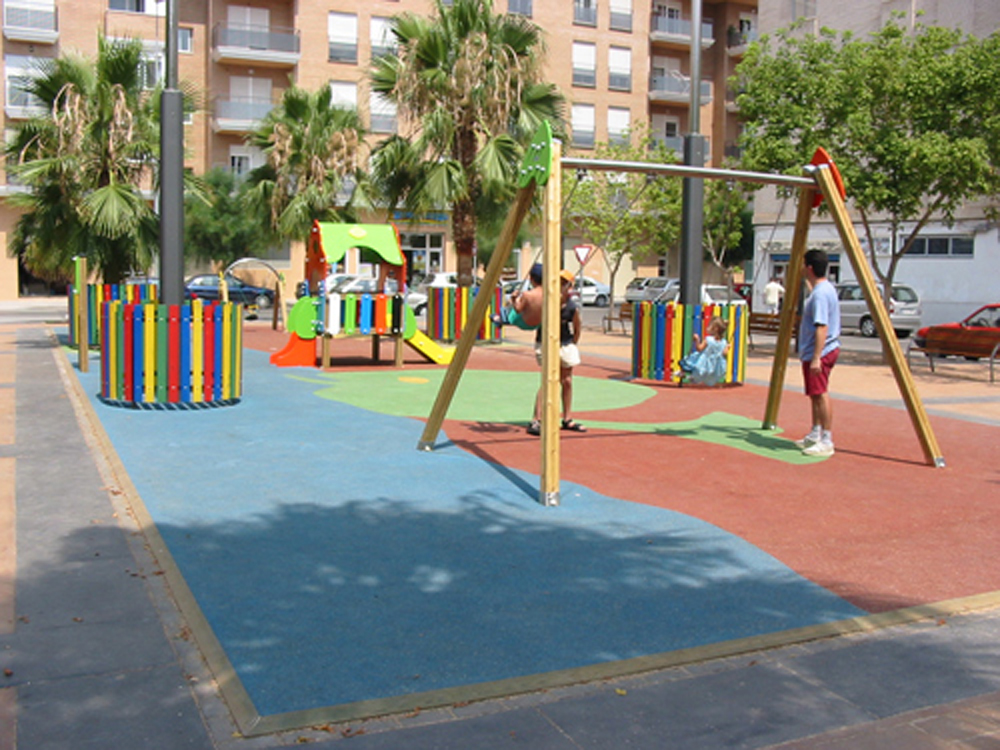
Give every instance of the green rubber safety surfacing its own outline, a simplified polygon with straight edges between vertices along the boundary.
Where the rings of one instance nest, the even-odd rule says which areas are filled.
[[[288,375],[319,386],[315,395],[379,413],[402,417],[425,418],[430,414],[445,374],[445,370],[424,370],[405,373],[394,371],[319,373],[314,376]],[[813,464],[826,458],[804,456],[792,441],[780,436],[779,431],[761,429],[759,420],[723,412],[713,412],[694,420],[671,422],[622,422],[587,420],[587,427],[634,433],[670,436],[721,445],[791,464]],[[451,420],[519,424],[528,423],[539,384],[539,373],[484,370],[467,370],[462,377],[447,414]],[[589,413],[627,408],[643,403],[658,393],[655,389],[635,383],[578,376],[573,379],[573,405],[575,413]]]

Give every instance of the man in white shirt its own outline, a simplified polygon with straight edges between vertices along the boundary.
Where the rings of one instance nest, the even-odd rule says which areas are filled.
[[[765,285],[764,290],[765,303],[769,313],[774,314],[778,313],[780,308],[780,303],[785,291],[785,289],[776,277],[772,277],[768,284]]]

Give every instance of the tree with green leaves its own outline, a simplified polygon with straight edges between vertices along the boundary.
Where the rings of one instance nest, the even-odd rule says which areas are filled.
[[[717,179],[706,181],[705,188],[703,230],[703,245],[706,257],[726,276],[727,283],[731,286],[733,269],[742,262],[752,258],[752,243],[745,242],[749,198],[748,191],[744,183]],[[751,214],[751,233],[752,237],[752,218]]]
[[[247,257],[259,257],[268,250],[271,244],[268,239],[269,233],[256,214],[247,212],[245,208],[245,197],[246,183],[241,181],[229,170],[215,167],[203,176],[204,196],[189,196],[185,201],[184,244],[185,256],[192,260],[218,263],[225,267],[239,259]]]
[[[515,179],[522,152],[543,119],[551,120],[556,131],[561,131],[563,101],[553,85],[541,81],[543,42],[541,29],[524,16],[494,13],[490,0],[455,0],[450,4],[435,0],[435,15],[430,18],[406,12],[393,18],[392,27],[397,46],[396,53],[375,58],[371,73],[371,88],[396,104],[399,115],[414,128],[407,138],[421,157],[420,172],[407,194],[407,204],[414,212],[450,206],[453,236],[457,252],[459,284],[468,287],[472,282],[477,221],[490,213],[507,212],[515,190]]]
[[[798,173],[820,145],[830,153],[844,178],[849,206],[857,212],[866,239],[871,265],[887,292],[891,287],[899,261],[932,218],[950,222],[963,204],[1000,195],[1000,32],[982,40],[946,28],[918,26],[911,32],[893,21],[866,40],[824,29],[817,35],[803,35],[799,29],[783,30],[752,45],[736,70],[737,102],[745,124],[741,140],[745,168]],[[880,246],[876,223],[888,224],[890,252],[884,267],[876,251]],[[912,228],[901,238],[903,222]]]
[[[567,230],[580,236],[583,241],[597,247],[603,255],[610,274],[610,284],[613,296],[616,277],[626,257],[640,263],[664,256],[679,242],[681,222],[681,180],[676,177],[648,175],[644,173],[595,171],[579,173],[564,170],[562,191],[564,196],[563,220]],[[676,153],[651,137],[647,129],[639,126],[632,136],[635,145],[597,143],[594,152],[594,159],[665,164],[678,163]]]
[[[141,72],[142,44],[137,40],[109,40],[101,36],[96,61],[70,53],[40,64],[38,75],[25,82],[25,89],[41,103],[44,112],[17,126],[5,149],[7,173],[28,190],[11,196],[7,202],[22,212],[9,241],[9,253],[20,256],[30,272],[46,280],[69,279],[75,256],[85,256],[106,283],[119,283],[133,270],[147,270],[158,248],[159,224],[149,191],[156,185],[159,145],[159,92],[144,89]]]
[[[262,149],[267,163],[251,172],[248,178],[247,206],[268,216],[270,229],[277,237],[303,241],[307,239],[314,220],[341,221],[349,217],[349,198],[341,195],[358,177],[359,166],[364,160],[364,131],[356,109],[334,105],[330,86],[324,86],[314,93],[293,85],[284,91],[281,101],[249,136],[248,143]]]

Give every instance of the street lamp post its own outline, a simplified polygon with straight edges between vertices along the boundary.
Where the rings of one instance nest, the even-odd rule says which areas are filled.
[[[702,178],[688,177],[683,179],[680,273],[681,277],[680,302],[684,304],[700,304],[700,292],[702,277],[702,253],[704,182]],[[701,78],[701,46],[702,0],[692,0],[691,65],[691,94],[689,118],[689,132],[684,141],[684,164],[688,166],[703,167],[705,162],[705,138],[700,134]]]
[[[176,0],[167,0],[166,5],[166,86],[161,95],[160,160],[160,268],[161,302],[165,304],[181,304],[184,298],[183,279],[184,264],[182,247],[184,214],[183,209],[183,97],[178,88],[177,53],[177,41],[178,33]]]

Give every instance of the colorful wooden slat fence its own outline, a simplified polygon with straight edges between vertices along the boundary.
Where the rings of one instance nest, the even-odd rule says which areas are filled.
[[[79,306],[86,299],[89,334],[88,346],[96,347],[99,343],[102,328],[99,313],[107,301],[120,301],[133,304],[137,303],[156,302],[158,298],[158,288],[156,283],[143,283],[141,284],[87,284],[85,295],[77,295],[75,286],[69,285],[67,290],[69,321],[69,346],[77,347],[78,341],[77,325]]]
[[[640,302],[633,305],[632,378],[679,382],[679,361],[692,350],[694,332],[703,337],[711,318],[720,316],[727,324],[726,338],[730,343],[727,353],[727,373],[724,384],[742,384],[745,378],[749,313],[747,305],[684,305],[673,303]]]
[[[470,314],[478,290],[461,287],[427,288],[428,295],[426,325],[426,332],[429,337],[438,341],[455,341],[459,339]],[[496,288],[494,292],[484,320],[477,333],[477,340],[488,340],[499,341],[501,337],[501,328],[493,323],[492,318],[502,307],[502,289]]]
[[[219,405],[237,402],[242,396],[243,305],[234,303],[205,304],[199,300],[181,305],[163,305],[151,303],[134,303],[113,300],[104,302],[100,310],[101,398],[109,403],[124,405],[160,404],[190,404]]]
[[[327,331],[331,336],[344,335],[397,335],[401,333],[405,323],[403,295],[367,294],[360,295],[350,294],[342,296],[338,294],[330,294],[327,298],[330,309],[321,313],[327,315]]]

